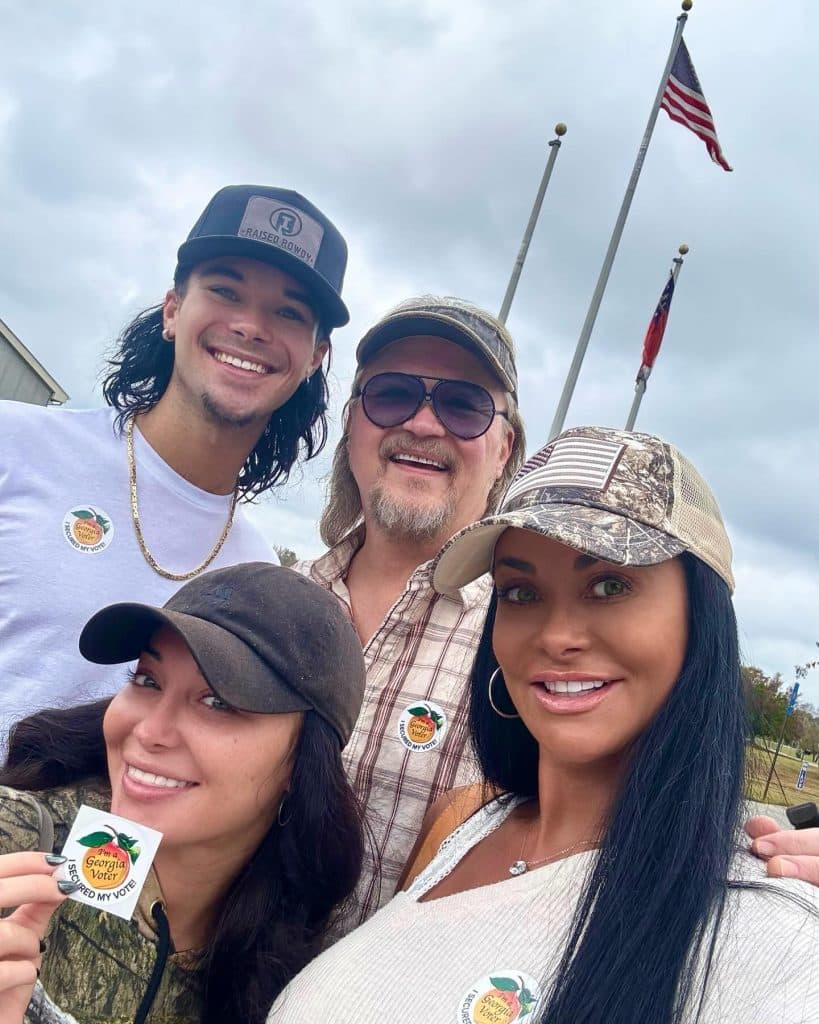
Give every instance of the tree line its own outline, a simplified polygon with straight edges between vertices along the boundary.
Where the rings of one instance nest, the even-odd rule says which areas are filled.
[[[751,736],[777,741],[785,723],[784,742],[802,750],[806,756],[819,764],[819,709],[809,703],[797,703],[793,715],[785,716],[792,684],[787,684],[779,672],[769,676],[756,666],[742,666],[742,674],[750,720]],[[817,663],[813,662],[803,666],[797,666],[796,679],[802,679],[809,669],[816,667]]]

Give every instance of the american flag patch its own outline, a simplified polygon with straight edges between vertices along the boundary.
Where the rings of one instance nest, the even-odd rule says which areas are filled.
[[[526,463],[504,497],[504,504],[524,493],[548,487],[576,487],[605,490],[625,448],[624,444],[606,440],[589,438],[581,439],[569,437],[557,441],[550,451],[536,455]]]

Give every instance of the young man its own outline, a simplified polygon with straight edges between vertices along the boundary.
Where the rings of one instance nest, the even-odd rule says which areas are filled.
[[[216,193],[179,250],[173,286],[162,304],[141,314],[122,334],[103,388],[110,409],[83,411],[45,409],[13,402],[0,402],[0,729],[35,709],[96,698],[114,691],[119,682],[107,667],[94,668],[78,656],[77,639],[82,624],[97,608],[125,598],[162,605],[181,583],[207,568],[272,557],[271,546],[245,518],[237,504],[286,479],[303,446],[307,459],[321,450],[326,434],[326,380],[321,367],[332,329],[349,318],[340,295],[346,263],[345,240],[323,213],[297,192],[269,187],[231,186]]]
[[[453,534],[495,505],[522,461],[526,441],[516,403],[517,379],[512,339],[502,324],[486,312],[459,300],[424,297],[402,303],[365,334],[357,349],[358,369],[345,415],[344,433],[336,450],[327,503],[321,522],[322,537],[332,550],[311,564],[298,567],[335,593],[349,609],[364,647],[368,675],[363,710],[344,756],[348,774],[366,808],[382,870],[381,891],[372,862],[367,866],[359,893],[362,919],[390,897],[432,800],[444,791],[474,778],[474,763],[466,751],[465,688],[491,590],[488,577],[464,588],[456,599],[435,594],[431,587],[430,560]]]

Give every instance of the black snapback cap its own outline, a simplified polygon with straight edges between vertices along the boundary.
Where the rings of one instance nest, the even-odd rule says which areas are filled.
[[[350,316],[341,296],[347,260],[347,244],[335,225],[312,203],[295,191],[267,186],[236,185],[223,188],[215,194],[178,251],[177,273],[205,260],[221,256],[244,256],[274,265],[296,278],[315,295],[325,326],[330,328],[346,324]]]
[[[335,596],[293,570],[269,563],[252,562],[206,572],[187,583],[161,608],[135,603],[118,603],[99,610],[84,627],[79,642],[80,651],[87,660],[101,664],[115,664],[137,660],[158,628],[169,625],[182,637],[212,690],[227,704],[240,710],[266,714],[313,710],[332,724],[343,746],[348,741],[364,697],[365,668],[361,644],[347,614]]]

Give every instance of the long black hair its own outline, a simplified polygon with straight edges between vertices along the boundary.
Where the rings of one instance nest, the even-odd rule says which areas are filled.
[[[664,706],[634,744],[622,784],[606,825],[599,858],[581,896],[564,953],[547,996],[543,1024],[635,1024],[677,1024],[703,995],[695,990],[699,954],[710,964],[716,928],[708,939],[709,927],[720,920],[729,886],[728,874],[741,814],[746,728],[736,622],[728,588],[719,576],[692,555],[683,554],[689,609],[689,642],[681,674]],[[502,790],[528,798],[538,795],[538,745],[520,720],[501,719],[489,706],[486,683],[497,665],[491,646],[497,600],[493,598],[473,671],[470,718],[472,737],[486,779]]]
[[[282,987],[319,951],[323,939],[359,879],[363,855],[362,813],[342,767],[340,742],[332,727],[314,712],[308,710],[296,748],[283,826],[275,822],[225,897],[214,935],[205,953],[205,1003],[202,1024],[222,1024],[227,1021],[261,1024]],[[10,735],[8,759],[0,775],[0,785],[35,791],[92,777],[108,778],[102,724],[110,699],[72,708],[42,711],[16,723]]]
[[[303,446],[305,462],[319,454],[326,443],[328,430],[326,413],[329,393],[323,364],[308,379],[301,382],[292,397],[271,415],[263,433],[248,456],[238,478],[239,494],[248,499],[257,496],[275,484],[286,480]],[[102,381],[103,394],[107,403],[118,410],[117,425],[121,430],[129,417],[152,408],[163,395],[171,378],[174,361],[174,345],[163,339],[163,306],[159,305],[144,309],[121,333],[107,362],[108,370]],[[174,286],[181,299],[184,295],[191,268],[186,268],[174,278]],[[318,340],[329,340],[329,331],[319,323],[317,334]]]

